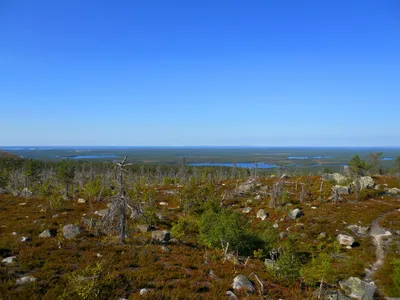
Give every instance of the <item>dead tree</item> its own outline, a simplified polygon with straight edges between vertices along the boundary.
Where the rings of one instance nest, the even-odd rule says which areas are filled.
[[[128,205],[127,200],[125,193],[125,189],[123,183],[123,173],[127,171],[124,168],[133,164],[126,163],[127,156],[120,162],[116,163],[116,166],[119,173],[119,193],[111,199],[112,201],[108,211],[104,218],[103,226],[106,231],[109,231],[116,228],[119,233],[121,243],[124,244],[126,236],[126,209]]]

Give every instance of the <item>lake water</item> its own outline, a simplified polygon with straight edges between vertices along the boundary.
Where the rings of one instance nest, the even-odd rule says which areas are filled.
[[[253,163],[249,163],[243,162],[241,163],[236,163],[236,167],[239,168],[250,168],[250,169],[254,168],[265,169],[278,168],[278,165],[274,164],[256,163],[258,164]],[[214,166],[228,167],[232,167],[235,165],[232,163],[223,163],[209,162],[207,163],[192,163],[188,165],[193,166],[198,166],[196,167],[205,166],[211,166],[216,167]]]

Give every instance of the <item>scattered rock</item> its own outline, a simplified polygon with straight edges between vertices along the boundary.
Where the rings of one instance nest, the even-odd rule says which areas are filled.
[[[170,249],[164,245],[161,246],[162,251],[166,253],[170,252]]]
[[[19,206],[26,206],[27,203],[23,202],[24,203],[19,203]]]
[[[339,195],[348,195],[349,193],[349,187],[347,186],[343,186],[337,185],[333,187],[332,186],[332,191],[333,193],[337,193]]]
[[[226,296],[228,296],[227,300],[228,299],[229,300],[239,300],[239,299],[232,291],[228,291],[226,292]]]
[[[273,226],[273,228],[277,229],[279,226],[277,223],[274,223]]]
[[[337,237],[337,241],[338,241],[340,245],[349,246],[353,245],[354,241],[355,241],[353,237],[351,236],[346,235],[342,234],[339,234]]]
[[[350,298],[343,294],[339,291],[335,290],[329,290],[325,292],[324,300],[350,300]]]
[[[249,280],[248,278],[242,275],[239,275],[235,277],[232,284],[232,288],[236,290],[245,290],[252,293],[256,290],[255,289],[253,285]]]
[[[98,253],[95,255],[99,258],[102,258],[104,256],[102,254]]]
[[[142,288],[139,293],[141,296],[145,296],[149,294],[151,291],[151,289]]]
[[[164,231],[157,230],[159,231],[153,231],[152,234],[152,239],[156,241],[162,242],[166,242],[170,240],[170,233],[166,230],[162,230]]]
[[[17,258],[16,256],[12,256],[2,259],[2,264],[7,265],[9,265],[14,264]]]
[[[392,196],[399,195],[400,195],[400,189],[398,188],[387,188],[386,187],[385,192],[388,194]]]
[[[327,235],[325,232],[321,232],[318,236],[317,239],[319,240],[324,239],[328,236]]]
[[[365,227],[357,225],[350,225],[346,227],[355,233],[361,235],[366,235],[369,229],[369,227]]]
[[[27,275],[29,276],[25,276],[20,278],[16,280],[16,284],[19,285],[21,285],[29,283],[36,282],[37,280],[38,279],[31,275]]]
[[[44,230],[39,236],[39,237],[44,238],[52,237],[56,235],[56,231],[54,230]]]
[[[68,224],[63,227],[63,234],[65,238],[70,239],[76,237],[80,232],[80,227],[72,224]]]
[[[289,212],[288,217],[293,220],[295,220],[302,216],[303,214],[301,210],[297,208]]]
[[[360,279],[356,277],[351,277],[345,281],[340,281],[339,283],[342,289],[345,291],[346,295],[347,295],[355,299],[369,300],[373,300],[376,289],[376,287],[373,283],[369,283]]]
[[[20,238],[21,242],[29,242],[33,240],[29,237],[27,237],[23,236],[22,238],[21,236],[21,240]]]
[[[264,209],[260,209],[257,213],[257,218],[262,219],[260,220],[265,220],[268,216],[268,215],[265,211]]]
[[[21,191],[20,195],[21,197],[28,198],[32,197],[33,193],[27,188],[25,188]]]
[[[159,202],[159,205],[162,206],[168,206],[168,203],[166,202]]]
[[[255,186],[254,182],[250,180],[245,183],[241,184],[237,189],[238,193],[239,193],[243,194],[248,193],[254,189],[255,187]]]
[[[352,185],[355,186],[356,186],[356,181],[358,181],[359,185],[362,191],[364,189],[373,188],[375,186],[375,182],[373,178],[369,176],[364,176],[357,179],[357,180],[353,181]]]
[[[261,200],[261,196],[259,195],[257,195],[252,199],[257,200]]]
[[[103,217],[108,214],[109,209],[107,207],[106,209],[98,210],[100,211],[94,211],[96,212],[93,214],[98,215],[102,217]]]
[[[281,232],[280,234],[279,232],[279,237],[282,239],[286,237],[287,237],[287,233],[285,232]]]
[[[79,198],[77,202],[81,204],[85,204],[86,202],[86,200],[82,198]]]
[[[346,177],[338,173],[333,173],[331,174],[323,174],[322,176],[322,180],[329,181],[333,181],[339,184],[344,183],[347,179]]]
[[[140,231],[140,232],[145,233],[150,231],[151,230],[151,226],[150,226],[146,224],[140,224],[135,227]]]
[[[242,212],[242,213],[246,213],[246,214],[251,212],[252,210],[252,208],[251,207],[247,207],[243,209]]]
[[[52,214],[52,218],[56,218],[60,216],[58,214],[54,214],[53,216]]]
[[[275,268],[276,264],[274,260],[270,259],[265,259],[264,264],[267,268]]]

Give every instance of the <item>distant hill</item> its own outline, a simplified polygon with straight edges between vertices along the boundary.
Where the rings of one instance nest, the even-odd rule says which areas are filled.
[[[17,155],[4,151],[0,150],[0,159],[3,158],[8,158],[18,160],[23,160],[23,158]]]

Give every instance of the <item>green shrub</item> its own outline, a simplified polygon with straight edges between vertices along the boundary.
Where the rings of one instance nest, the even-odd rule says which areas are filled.
[[[399,259],[392,261],[393,267],[393,272],[391,278],[392,278],[394,290],[400,295],[400,259]]]
[[[254,236],[251,235],[248,230],[248,221],[241,215],[226,209],[221,209],[219,212],[209,209],[201,216],[200,223],[200,233],[199,242],[209,247],[220,248],[227,243],[229,243],[229,249],[238,251],[242,254],[247,254],[252,252],[254,247]]]
[[[175,237],[179,239],[189,234],[194,234],[199,232],[199,222],[192,216],[186,216],[188,217],[183,217],[179,218],[177,222],[173,223],[173,225],[171,229],[171,233],[173,237]]]
[[[332,259],[329,254],[325,253],[321,253],[312,259],[311,262],[301,268],[301,275],[303,278],[305,283],[311,285],[315,285],[323,280],[325,282],[329,282],[332,276],[331,267],[332,263]]]

